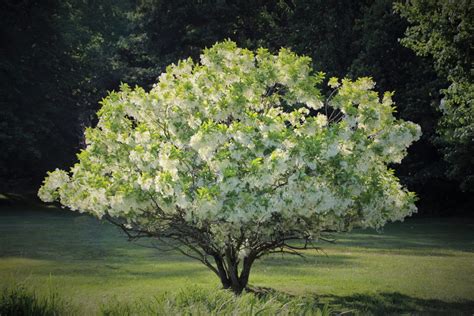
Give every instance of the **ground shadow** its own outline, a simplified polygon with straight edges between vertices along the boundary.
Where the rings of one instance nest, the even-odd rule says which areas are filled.
[[[409,219],[404,223],[395,223],[391,224],[379,232],[373,229],[355,230],[349,234],[335,234],[337,246],[357,247],[392,252],[401,251],[408,254],[411,252],[417,255],[435,255],[433,254],[448,256],[446,252],[442,253],[441,251],[451,250],[471,252],[474,252],[474,220],[469,218],[452,218],[448,220],[441,218],[428,218],[424,219]]]
[[[395,292],[390,293],[385,292],[374,294],[356,294],[349,296],[321,295],[316,298],[321,301],[327,301],[334,306],[339,306],[343,309],[358,311],[352,314],[360,313],[364,315],[368,314],[375,315],[398,315],[402,314],[417,315],[472,315],[474,311],[474,301],[469,301],[447,302],[435,299],[423,299],[409,296]]]
[[[474,311],[474,301],[470,300],[463,300],[454,302],[450,302],[434,299],[425,299],[413,297],[396,292],[383,292],[371,294],[356,294],[347,296],[325,295],[315,295],[307,297],[313,301],[313,306],[318,307],[328,304],[335,315],[436,315],[473,315]],[[247,291],[261,297],[282,297],[293,297],[293,295],[267,287],[263,287],[249,286]]]
[[[353,267],[359,266],[357,265],[353,257],[347,255],[337,254],[333,254],[327,255],[324,253],[318,252],[316,253],[305,253],[303,257],[288,255],[290,254],[275,254],[263,257],[257,264],[265,267],[286,268],[294,270],[299,264],[312,265],[322,268]]]

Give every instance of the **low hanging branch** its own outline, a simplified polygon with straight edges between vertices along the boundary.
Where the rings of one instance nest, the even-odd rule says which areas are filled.
[[[301,256],[308,250],[321,250],[314,243],[319,240],[331,242],[326,233],[348,230],[357,226],[379,228],[389,221],[402,219],[415,211],[414,194],[403,188],[388,166],[401,161],[409,145],[420,137],[420,128],[415,124],[396,119],[390,92],[380,98],[370,78],[362,78],[354,81],[331,78],[328,83],[334,90],[326,101],[318,88],[324,80],[323,74],[311,72],[311,59],[282,48],[276,56],[264,48],[254,52],[238,48],[233,42],[227,41],[204,50],[199,64],[189,59],[169,66],[150,92],[124,85],[103,100],[97,126],[86,130],[86,148],[78,154],[79,162],[68,172],[59,170],[49,173],[38,193],[42,201],[58,201],[71,209],[88,213],[107,220],[121,228],[130,240],[146,238],[153,240],[152,246],[176,251],[202,263],[217,275],[224,288],[240,293],[247,286],[252,266],[255,261],[268,254],[279,253]]]

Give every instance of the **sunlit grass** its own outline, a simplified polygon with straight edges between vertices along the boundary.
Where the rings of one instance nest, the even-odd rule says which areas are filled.
[[[256,264],[252,272],[250,283],[255,286],[269,287],[289,294],[311,296],[322,302],[331,302],[341,307],[375,312],[386,311],[457,311],[467,313],[474,310],[474,244],[474,224],[472,220],[455,219],[414,219],[401,223],[390,224],[383,232],[361,231],[338,235],[336,244],[321,244],[325,252],[307,251],[305,260],[298,257],[278,256],[267,257]],[[123,302],[131,302],[198,285],[201,289],[216,290],[219,286],[217,278],[202,265],[176,253],[160,252],[131,243],[112,225],[101,223],[92,218],[63,210],[46,210],[28,211],[18,209],[0,211],[0,284],[23,284],[44,293],[52,284],[62,297],[81,308],[84,313],[96,312],[100,306],[114,299]]]

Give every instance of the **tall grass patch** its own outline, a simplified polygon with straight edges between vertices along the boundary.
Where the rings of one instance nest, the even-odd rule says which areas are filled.
[[[232,292],[223,290],[212,290],[195,287],[183,289],[175,293],[164,293],[149,300],[142,299],[131,302],[121,302],[117,300],[112,300],[101,306],[101,314],[106,316],[127,315],[250,315],[318,315],[325,316],[330,315],[330,308],[326,305],[318,305],[313,299],[302,297],[293,297],[282,294],[261,295],[259,296],[252,293],[245,293],[239,296],[235,296]]]
[[[14,287],[7,287],[3,289],[0,295],[0,316],[35,316],[39,315],[50,316],[72,314],[74,313],[74,309],[61,298],[56,291],[52,290],[45,296],[40,296],[35,291],[30,290],[23,286],[18,286]]]

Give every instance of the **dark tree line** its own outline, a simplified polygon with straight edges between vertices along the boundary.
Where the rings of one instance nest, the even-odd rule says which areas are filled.
[[[455,6],[449,1],[413,1],[396,4],[390,0],[283,0],[275,1],[253,0],[149,0],[25,0],[21,1],[1,0],[0,5],[1,16],[0,83],[0,177],[3,191],[36,189],[47,170],[71,165],[79,148],[84,146],[82,136],[83,128],[93,125],[99,101],[122,82],[149,88],[168,64],[189,56],[198,59],[201,49],[228,38],[247,48],[267,47],[274,51],[283,46],[313,58],[314,68],[326,72],[327,76],[347,77],[370,76],[374,78],[380,91],[394,91],[399,116],[422,125],[423,138],[410,149],[408,157],[400,165],[394,166],[403,182],[420,196],[419,206],[422,213],[448,213],[469,208],[472,203],[474,158],[472,87],[472,2],[466,0]],[[434,42],[430,36],[434,36],[440,42]]]

